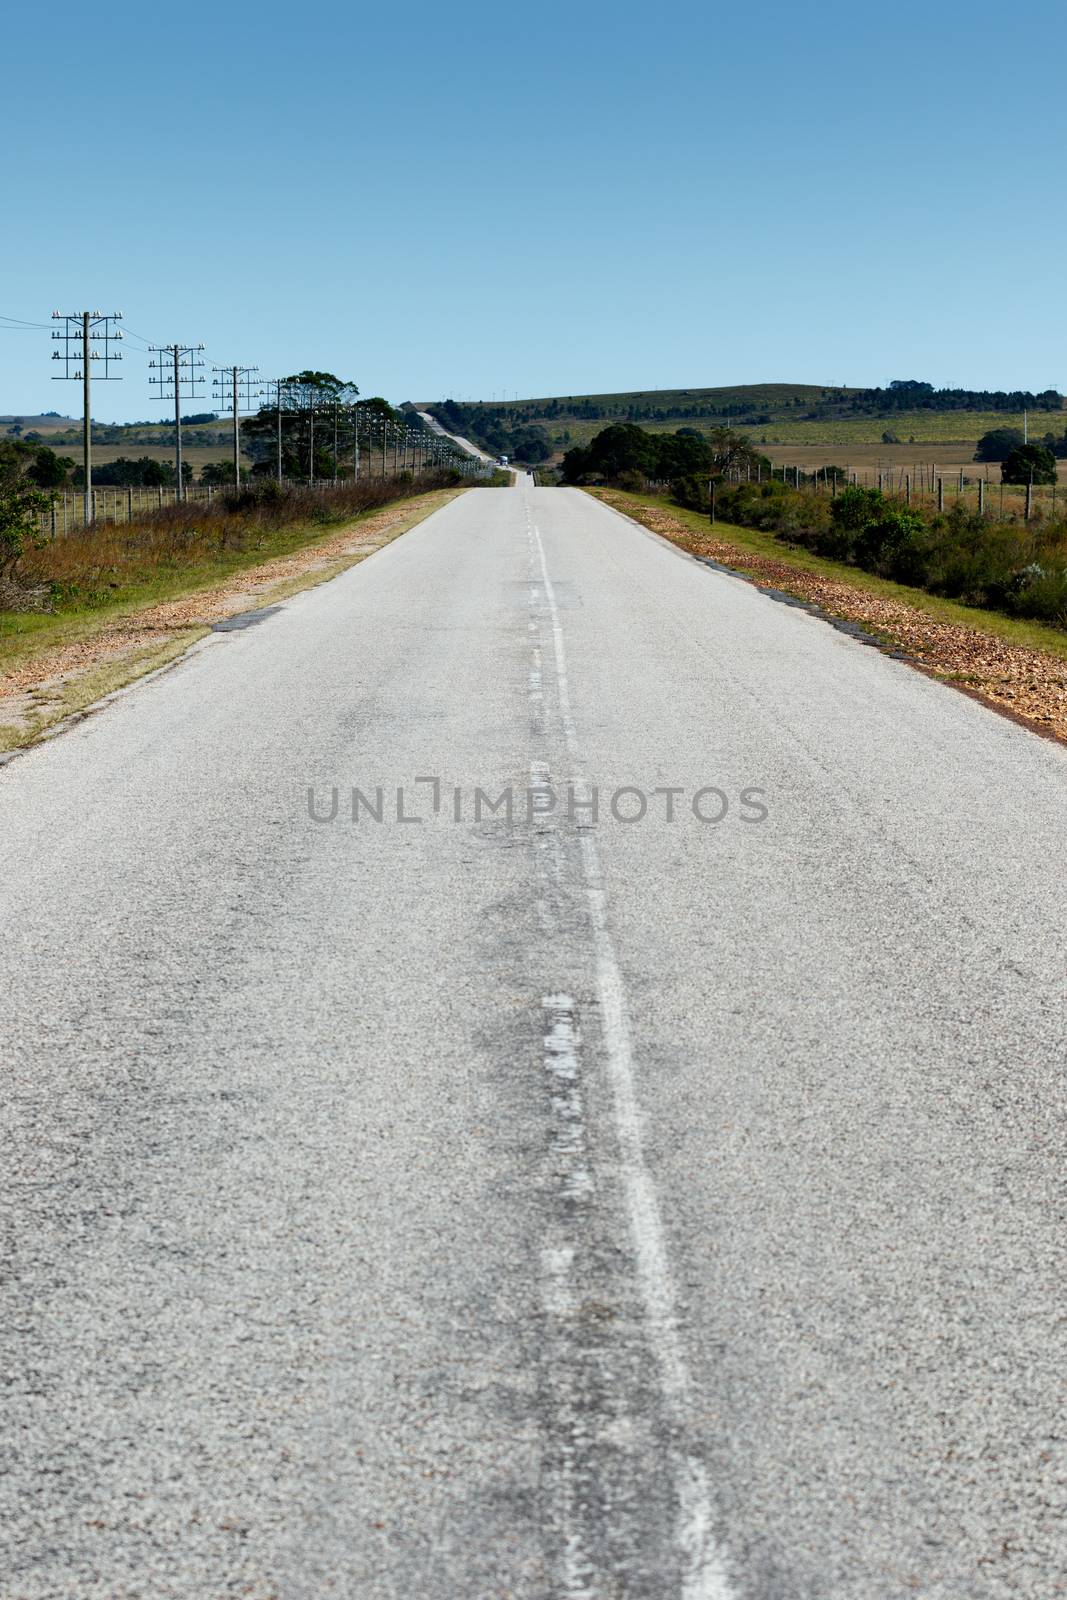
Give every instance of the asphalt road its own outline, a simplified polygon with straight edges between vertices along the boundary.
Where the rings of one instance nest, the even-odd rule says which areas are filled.
[[[450,433],[428,412],[419,412],[418,415],[431,431],[442,437],[450,439],[468,454],[490,464],[494,464],[494,459],[473,442],[464,437]]]
[[[198,647],[188,658],[0,771],[4,847],[0,1592],[5,1600],[583,1600],[1048,1600],[1067,1593],[1064,1391],[1064,751],[821,622],[692,561],[575,491],[530,489],[473,490],[350,572]]]

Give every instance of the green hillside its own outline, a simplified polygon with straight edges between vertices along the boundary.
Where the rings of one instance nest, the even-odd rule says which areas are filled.
[[[522,459],[519,446],[532,429],[543,437],[556,455],[574,445],[586,444],[593,435],[612,423],[633,422],[654,432],[692,426],[702,432],[724,427],[735,428],[764,445],[820,446],[935,445],[972,443],[994,426],[1022,428],[1026,409],[1031,437],[1039,439],[1050,431],[1062,437],[1066,423],[1063,397],[1056,392],[938,390],[923,381],[898,381],[881,390],[784,383],[536,397],[506,402],[442,402],[431,407],[445,426],[472,436],[493,449],[507,449],[507,435],[514,435],[514,452]]]

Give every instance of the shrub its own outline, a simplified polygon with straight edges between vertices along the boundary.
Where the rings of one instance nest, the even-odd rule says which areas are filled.
[[[232,514],[279,506],[286,498],[286,490],[275,478],[252,478],[238,487],[234,486],[220,497],[218,503],[228,512]]]
[[[1031,443],[1014,447],[1002,461],[1002,481],[1006,484],[1054,484],[1057,480],[1057,470],[1056,459],[1051,450],[1041,444]]]
[[[709,508],[708,478],[692,474],[675,479],[670,486],[671,499],[678,505],[699,512],[707,512]]]
[[[1067,625],[1067,566],[1047,570],[1038,563],[1031,563],[1015,574],[1013,582],[1004,598],[1004,608],[1019,616],[1050,621],[1062,626]]]
[[[905,570],[921,571],[919,558],[921,537],[924,531],[924,523],[916,513],[886,504],[875,519],[869,522],[856,536],[854,551],[855,559],[859,565],[885,576],[895,576]]]
[[[1015,447],[1024,443],[1022,430],[1006,427],[992,429],[983,434],[978,441],[974,457],[975,462],[1003,462]]]

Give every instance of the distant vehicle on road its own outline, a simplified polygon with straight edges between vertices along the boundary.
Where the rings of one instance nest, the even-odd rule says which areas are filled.
[[[508,467],[510,463],[508,455],[504,454],[499,457],[499,464],[503,467]]]

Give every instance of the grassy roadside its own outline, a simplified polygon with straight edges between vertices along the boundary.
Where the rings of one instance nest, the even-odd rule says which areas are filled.
[[[131,569],[109,568],[106,553],[101,557],[100,574],[93,588],[82,585],[78,594],[60,593],[53,610],[46,612],[0,612],[0,676],[12,663],[54,645],[105,631],[119,620],[167,600],[190,596],[271,560],[327,543],[337,536],[342,520],[329,521],[299,521],[277,527],[259,526],[245,544],[192,548],[187,555],[172,548],[162,553],[152,551],[143,563]],[[373,506],[342,519],[345,530],[357,528],[382,509]],[[103,528],[93,542],[100,547],[123,539],[122,525]],[[399,498],[389,503],[396,507],[416,504],[413,498]],[[454,491],[437,492],[434,504],[442,504]],[[36,578],[33,555],[24,564]],[[46,557],[63,547],[52,545],[43,552]]]
[[[305,522],[258,531],[254,542],[242,549],[221,549],[179,567],[162,567],[114,589],[107,597],[61,603],[53,613],[0,613],[0,752],[26,747],[61,722],[117,690],[179,657],[220,619],[279,602],[300,591],[330,580],[405,532],[466,490],[461,487],[437,489],[372,508],[331,525]]]
[[[788,545],[771,534],[719,522],[714,527],[701,514],[685,510],[660,497],[593,488],[587,492],[690,553],[715,560],[753,582],[785,591],[829,616],[860,624],[864,630],[929,674],[964,689],[1042,733],[1067,741],[1067,633],[1049,626],[959,604]]]

